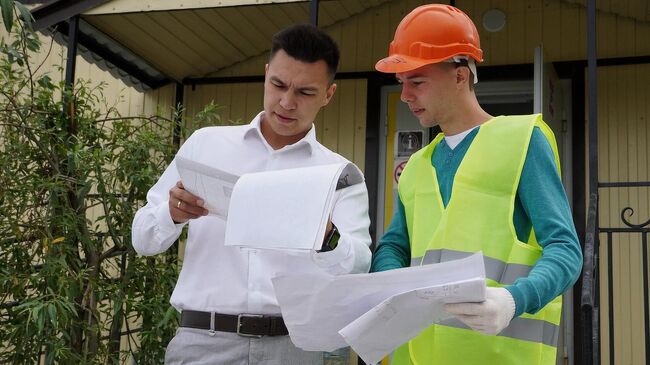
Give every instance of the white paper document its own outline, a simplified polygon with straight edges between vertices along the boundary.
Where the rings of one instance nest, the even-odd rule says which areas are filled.
[[[333,206],[335,190],[363,182],[363,175],[353,163],[340,163],[300,168],[269,171],[242,175],[235,186],[232,195],[226,228],[225,245],[258,248],[283,249],[316,250],[321,248],[326,228]]]
[[[194,195],[204,200],[206,209],[208,209],[210,215],[215,215],[220,217],[226,219],[228,215],[228,209],[234,187],[239,178],[238,176],[198,162],[178,156],[175,159],[177,169],[181,178],[184,188]]]
[[[378,363],[387,355],[402,344],[415,337],[432,323],[439,323],[446,319],[453,318],[444,309],[444,303],[477,302],[485,300],[486,290],[485,278],[476,278],[453,282],[443,285],[438,285],[426,288],[417,289],[392,296],[370,310],[339,331],[345,340],[360,357],[369,365]]]
[[[386,354],[416,335],[429,324],[448,318],[442,310],[442,303],[485,300],[485,272],[482,253],[477,253],[463,259],[369,274],[356,274],[335,276],[324,273],[302,273],[282,274],[272,279],[277,299],[292,341],[297,347],[310,351],[330,351],[351,345],[362,357],[374,360],[381,353]]]

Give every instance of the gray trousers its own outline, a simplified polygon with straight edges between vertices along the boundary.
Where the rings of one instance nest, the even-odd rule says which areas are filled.
[[[207,330],[179,327],[174,337],[167,346],[165,357],[165,364],[170,365],[184,364],[211,365],[323,365],[323,352],[308,352],[295,347],[288,336],[267,336],[260,338],[243,337],[234,333],[224,332],[215,332],[213,337]]]

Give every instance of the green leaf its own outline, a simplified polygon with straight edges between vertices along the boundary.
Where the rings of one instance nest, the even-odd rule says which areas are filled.
[[[52,325],[52,326],[56,328],[57,324],[57,316],[55,304],[51,303],[47,305],[47,308],[50,322]]]
[[[10,32],[13,24],[13,13],[14,7],[13,9],[14,1],[12,0],[0,0],[0,6],[2,14],[3,21],[7,32]]]
[[[31,13],[27,7],[20,2],[15,2],[15,6],[17,7],[21,17],[25,24],[31,29],[32,27],[33,17]]]

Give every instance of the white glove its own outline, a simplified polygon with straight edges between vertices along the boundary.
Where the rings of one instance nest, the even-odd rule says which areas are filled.
[[[513,298],[509,291],[504,288],[487,287],[486,294],[486,301],[479,303],[455,303],[445,304],[445,309],[448,313],[453,315],[466,325],[475,330],[488,335],[498,335],[504,328],[508,326],[513,317],[515,310],[515,303]]]

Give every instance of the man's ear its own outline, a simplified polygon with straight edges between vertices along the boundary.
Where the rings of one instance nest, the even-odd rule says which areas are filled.
[[[469,76],[471,71],[470,71],[468,67],[456,67],[456,85],[458,89],[460,89],[467,86],[467,84],[470,80]]]
[[[329,103],[335,92],[337,87],[337,85],[336,83],[332,83],[328,88],[326,92],[326,96],[323,106],[325,106]]]
[[[267,62],[265,65],[265,72],[264,70],[265,75],[268,73],[269,65]]]

